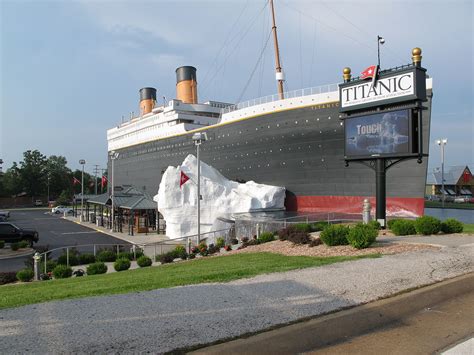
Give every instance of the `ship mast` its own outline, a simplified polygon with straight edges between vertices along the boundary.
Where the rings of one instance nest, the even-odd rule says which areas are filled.
[[[271,11],[272,15],[272,22],[273,24],[272,29],[274,40],[275,57],[276,65],[276,75],[277,85],[279,97],[280,99],[284,99],[283,87],[284,75],[280,64],[280,60],[278,42],[277,33],[277,29],[275,21],[275,16],[274,9],[273,0],[270,0]]]

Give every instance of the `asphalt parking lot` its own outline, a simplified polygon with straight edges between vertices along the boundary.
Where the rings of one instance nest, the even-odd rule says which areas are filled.
[[[39,242],[34,245],[48,245],[50,250],[59,247],[89,244],[127,244],[123,241],[110,236],[61,218],[61,215],[53,215],[44,209],[39,210],[19,210],[11,211],[9,221],[19,227],[30,228],[37,230],[39,234]],[[16,271],[24,267],[24,262],[29,256],[10,259],[0,259],[0,271]],[[93,247],[86,247],[82,251],[91,251]]]

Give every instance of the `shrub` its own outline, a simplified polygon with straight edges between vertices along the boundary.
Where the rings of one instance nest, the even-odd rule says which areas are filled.
[[[95,256],[91,253],[83,253],[85,254],[81,254],[79,257],[80,264],[84,265],[85,264],[90,264],[95,262],[96,260]]]
[[[241,240],[242,243],[245,243],[249,241],[249,238],[247,237],[242,237]]]
[[[24,282],[28,282],[32,280],[34,276],[34,274],[33,270],[29,269],[25,269],[18,271],[16,274],[16,278],[20,281]]]
[[[209,255],[214,254],[220,251],[220,247],[219,249],[216,245],[212,244],[210,244],[208,248],[208,253]]]
[[[350,229],[347,238],[349,244],[355,248],[360,249],[367,248],[375,241],[378,234],[378,230],[367,224],[358,223],[355,227]]]
[[[208,254],[208,248],[206,243],[205,242],[201,242],[198,246],[199,252],[202,256],[207,256]]]
[[[130,268],[131,264],[130,260],[127,258],[118,258],[114,263],[114,269],[119,272],[120,271],[128,270]]]
[[[462,233],[464,228],[463,223],[453,218],[449,218],[442,222],[441,225],[441,231],[444,233]]]
[[[311,239],[308,233],[303,231],[296,231],[294,232],[288,236],[288,241],[289,241],[295,244],[307,244],[309,243]]]
[[[69,255],[69,266],[72,266],[79,265],[79,258],[75,254],[71,253]],[[60,256],[59,256],[57,260],[57,264],[63,265],[67,265],[67,253],[66,255],[65,253]]]
[[[0,285],[3,285],[8,283],[12,283],[17,281],[17,277],[15,272],[0,272]]]
[[[418,234],[426,235],[430,235],[439,233],[441,229],[441,222],[439,219],[429,216],[424,216],[417,218],[415,221],[415,229]]]
[[[21,248],[28,248],[30,244],[29,242],[25,240],[22,240],[18,243],[20,249]]]
[[[19,248],[19,243],[11,243],[10,247],[12,251],[17,251]]]
[[[311,232],[316,232],[324,230],[329,224],[328,222],[324,222],[320,221],[322,222],[318,222],[311,224]]]
[[[309,233],[311,232],[311,225],[307,223],[299,223],[294,225],[294,228],[298,231]]]
[[[5,245],[5,242],[2,240],[0,240],[0,249],[3,249]]]
[[[296,230],[295,226],[289,226],[287,227],[282,229],[277,232],[278,236],[281,241],[288,240],[289,235],[295,232]]]
[[[117,258],[117,254],[114,252],[110,250],[103,250],[99,252],[96,257],[96,260],[102,262],[114,262]]]
[[[318,237],[317,239],[311,239],[309,243],[309,247],[314,247],[319,245],[323,243],[321,241]]]
[[[133,253],[131,252],[119,252],[116,257],[116,261],[118,259],[124,259],[133,260]]]
[[[103,262],[96,262],[89,265],[86,270],[87,274],[90,275],[104,274],[106,273],[108,268],[107,267]]]
[[[191,248],[191,254],[198,254],[199,252],[199,248],[196,246],[195,246]]]
[[[388,229],[392,230],[393,226],[393,224],[402,219],[391,219],[387,221],[387,225]]]
[[[250,240],[247,242],[242,244],[244,245],[245,243],[245,245],[248,246],[258,245],[259,243],[257,239],[252,239]]]
[[[167,253],[157,256],[158,261],[162,264],[171,263],[175,260],[174,255],[170,252],[168,253]]]
[[[232,247],[229,245],[225,245],[224,248],[224,250],[230,252],[228,251],[232,251]]]
[[[188,258],[189,256],[189,259],[194,259],[196,256],[196,254],[189,254]]]
[[[346,245],[348,244],[347,236],[349,232],[349,227],[342,225],[330,225],[321,232],[320,237],[321,241],[325,244],[329,246]]]
[[[152,265],[152,259],[144,255],[141,255],[137,260],[137,264],[141,267],[148,267]]]
[[[47,260],[46,265],[46,272],[52,272],[54,268],[58,265],[55,261],[51,260]],[[44,262],[42,262],[40,268],[40,269],[43,273],[44,269]]]
[[[68,267],[65,265],[59,264],[54,268],[52,272],[55,278],[59,279],[63,278],[67,278],[71,277],[73,272],[72,268]]]
[[[186,251],[186,250],[185,246],[181,245],[177,245],[174,250],[170,252],[174,259],[177,258],[181,258],[182,260],[186,260],[188,255]]]
[[[275,240],[274,233],[270,232],[263,232],[265,233],[261,233],[257,240],[259,244],[270,242]]]
[[[231,239],[231,244],[234,245],[238,244],[238,240],[236,238],[232,238],[234,239]]]
[[[221,248],[225,246],[225,239],[222,237],[218,237],[216,241],[216,246],[217,248]]]
[[[391,229],[394,234],[398,236],[411,235],[416,234],[415,225],[414,221],[412,220],[405,220],[399,219],[392,223]]]
[[[381,225],[378,221],[374,220],[370,221],[367,225],[373,228],[373,229],[380,230],[381,230]]]

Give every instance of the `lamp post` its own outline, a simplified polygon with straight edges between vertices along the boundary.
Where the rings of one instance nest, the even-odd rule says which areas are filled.
[[[442,208],[446,207],[445,206],[445,197],[444,180],[445,182],[444,175],[444,159],[445,157],[444,148],[447,143],[447,139],[445,138],[441,139],[436,140],[436,144],[438,144],[441,148],[441,165],[442,189],[441,187],[442,193]]]
[[[380,45],[385,43],[385,39],[382,37],[378,35],[377,37],[378,51],[378,67],[380,71]]]
[[[47,204],[49,208],[50,192],[50,176],[48,171],[47,178]]]
[[[86,162],[84,159],[82,159],[78,161],[82,166],[81,185],[81,209],[80,222],[84,221],[83,220],[84,199],[83,197],[84,193],[84,166]]]
[[[112,216],[112,233],[115,229],[115,224],[114,205],[114,161],[119,157],[119,153],[114,151],[110,151],[111,165],[111,185],[112,183],[111,192],[111,198],[112,210],[111,208]]]
[[[192,139],[197,149],[197,244],[201,243],[200,242],[200,201],[202,197],[200,193],[200,145],[207,140],[207,133],[205,132],[200,132],[193,134]]]

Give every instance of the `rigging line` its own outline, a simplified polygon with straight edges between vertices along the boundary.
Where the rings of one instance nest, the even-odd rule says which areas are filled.
[[[226,64],[227,61],[233,53],[239,46],[242,41],[246,36],[255,23],[256,20],[261,14],[268,4],[266,2],[265,4],[252,20],[249,23],[249,25],[245,32],[236,44],[232,47],[230,52],[229,52],[224,60],[224,62],[219,66],[217,70],[214,71],[213,75],[210,80],[206,83],[203,83],[203,90],[204,92],[207,88],[207,84],[208,86],[214,80],[216,76],[219,72]]]
[[[321,2],[325,7],[348,23],[351,24],[351,25],[362,33],[369,37],[372,37],[372,34],[369,33],[363,29],[358,26],[343,15],[339,13],[335,10],[328,6],[325,2]],[[387,49],[394,54],[397,58],[397,59],[402,61],[402,63],[404,63],[404,59],[401,58],[397,53],[392,51],[388,48]]]
[[[264,53],[272,34],[271,30],[268,35],[264,46],[260,54],[256,64],[253,69],[249,78],[240,95],[236,102],[239,103],[242,98],[250,83],[256,70],[257,69],[261,59],[262,59]]]
[[[320,24],[335,32],[340,34],[345,37],[355,42],[372,50],[376,50],[376,49],[375,45],[370,44],[363,42],[360,41],[355,38],[352,37],[321,21],[317,19],[313,16],[309,14],[302,12],[296,8],[290,5],[283,1],[281,1],[281,3],[294,11],[298,12],[304,16],[308,17]]]
[[[303,70],[302,49],[302,34],[301,21],[301,14],[299,14],[299,50],[300,72],[300,77],[301,87],[303,87]]]
[[[310,69],[310,73],[308,87],[309,87],[313,86],[311,85],[313,77],[313,72],[314,62],[316,50],[316,46],[317,28],[317,24],[318,23],[314,22],[314,26],[313,45],[312,52]]]
[[[260,67],[259,79],[258,84],[259,84],[258,89],[258,97],[261,97],[262,86],[264,69],[265,65],[265,54],[264,52]],[[265,29],[268,28],[268,22],[269,18],[267,15],[268,12],[265,12],[264,16],[262,32],[262,47],[264,46],[265,36]]]
[[[203,83],[206,80],[214,64],[217,64],[218,59],[221,53],[224,49],[228,43],[227,42],[232,32],[236,26],[249,4],[250,0],[247,0],[247,1],[239,14],[237,18],[234,22],[227,34],[223,44],[217,53],[214,58],[214,60],[208,69],[206,73],[203,78]]]

